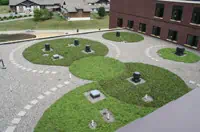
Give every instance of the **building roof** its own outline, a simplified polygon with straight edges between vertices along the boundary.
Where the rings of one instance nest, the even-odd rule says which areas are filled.
[[[159,1],[172,2],[185,3],[196,4],[200,4],[200,0],[156,0]]]
[[[198,88],[197,88],[180,98],[174,101],[169,103],[150,114],[127,125],[117,130],[117,132],[199,132],[200,130],[200,95],[200,89]]]
[[[28,0],[30,1],[40,5],[52,5],[61,3],[62,0]],[[9,0],[9,5],[17,5],[27,0]]]
[[[82,10],[85,12],[90,12],[91,10],[91,8],[86,4],[88,3],[86,3],[82,0],[63,0],[63,1],[62,5],[64,9],[68,12],[76,12],[81,9]],[[64,3],[65,1],[65,5],[63,5]]]

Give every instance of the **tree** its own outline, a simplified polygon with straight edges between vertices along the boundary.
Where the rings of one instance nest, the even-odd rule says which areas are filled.
[[[9,4],[9,0],[0,0],[0,5],[8,5]]]
[[[105,8],[104,7],[100,7],[98,11],[98,15],[101,17],[104,17],[106,14]]]
[[[53,14],[51,13],[53,12],[49,12],[48,9],[35,9],[34,12],[34,20],[37,21],[42,21],[46,20],[51,19]]]
[[[41,20],[42,14],[43,13],[39,10],[41,9],[34,9],[34,20],[37,21]]]

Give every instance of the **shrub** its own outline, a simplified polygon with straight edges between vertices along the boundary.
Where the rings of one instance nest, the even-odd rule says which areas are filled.
[[[2,18],[5,20],[8,18],[5,16]]]
[[[52,18],[53,14],[53,13],[48,11],[48,9],[35,9],[34,12],[34,20],[37,21],[42,21],[47,20]]]
[[[9,0],[0,0],[0,5],[8,5],[9,4]]]
[[[9,16],[8,19],[13,19],[13,16]]]
[[[24,17],[27,17],[27,15],[24,15]]]
[[[104,7],[100,7],[98,11],[98,15],[101,17],[104,17],[106,15],[105,8]]]

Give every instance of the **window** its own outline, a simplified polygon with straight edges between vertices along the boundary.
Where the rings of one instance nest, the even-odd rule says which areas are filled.
[[[197,7],[193,9],[192,19],[191,22],[196,24],[200,24],[200,7]]]
[[[128,22],[127,27],[131,29],[132,29],[134,25],[134,21],[130,20],[128,20]]]
[[[193,47],[197,47],[199,39],[199,37],[197,36],[192,35],[188,35],[187,38],[187,44]]]
[[[157,2],[156,6],[155,15],[157,17],[163,17],[164,13],[164,4],[158,4]]]
[[[139,31],[144,32],[146,32],[146,24],[140,23],[139,26]]]
[[[173,41],[177,41],[177,35],[178,35],[177,31],[173,30],[169,30],[168,35],[168,39]]]
[[[171,19],[178,21],[181,21],[182,17],[183,7],[181,6],[173,6],[172,15]]]
[[[122,27],[123,25],[123,19],[122,18],[118,18],[117,21],[117,25],[118,27]]]
[[[152,33],[152,34],[156,36],[160,36],[160,34],[161,28],[156,26],[153,26]]]

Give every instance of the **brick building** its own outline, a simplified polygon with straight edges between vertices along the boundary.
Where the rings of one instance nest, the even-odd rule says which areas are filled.
[[[184,45],[191,48],[200,50],[200,1],[172,0],[111,0],[110,19],[110,28],[125,27],[137,32],[139,32],[158,38],[175,43],[179,44]]]

